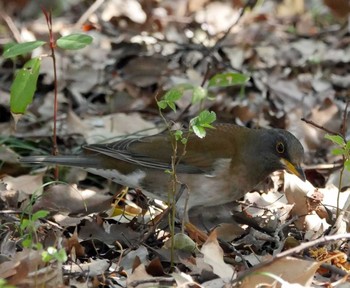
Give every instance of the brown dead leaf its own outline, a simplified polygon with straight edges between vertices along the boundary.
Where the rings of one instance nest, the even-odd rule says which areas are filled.
[[[231,3],[229,2],[212,1],[200,10],[195,13],[195,20],[199,23],[206,23],[209,34],[216,35],[222,32],[227,31],[231,26],[236,21],[240,14],[239,8],[235,9]],[[220,15],[220,17],[216,16]]]
[[[67,254],[71,254],[71,253],[74,248],[74,252],[75,256],[79,257],[83,257],[85,254],[85,248],[81,245],[76,231],[75,231],[71,237],[63,240],[63,246],[64,246],[67,253]]]
[[[144,23],[146,19],[146,15],[142,8],[141,4],[138,1],[134,0],[125,1],[123,0],[112,0],[114,1],[109,1],[106,6],[105,6],[101,16],[104,21],[109,22],[112,18],[116,17],[125,16],[129,18],[131,20],[137,23]]]
[[[214,230],[209,236],[207,241],[204,244],[201,249],[201,253],[203,253],[204,257],[204,262],[208,264],[212,267],[214,273],[225,280],[229,281],[235,278],[235,272],[233,268],[229,265],[225,263],[223,259],[224,253],[218,242],[216,233]]]
[[[10,207],[17,207],[19,202],[23,204],[21,205],[26,205],[27,201],[29,201],[30,196],[34,194],[39,197],[42,193],[43,183],[43,177],[44,173],[39,173],[36,175],[24,175],[16,177],[7,176],[3,177],[0,181],[0,187],[1,195],[2,199],[10,205]]]
[[[126,238],[129,244],[133,243],[134,244],[139,243],[140,233],[131,229],[128,224],[123,223],[117,224],[113,224],[109,225],[109,224],[105,222],[103,226],[99,225],[94,221],[87,221],[81,226],[81,230],[79,232],[79,237],[86,240],[93,238],[97,239],[107,244],[113,244],[118,241],[125,244]]]
[[[88,263],[73,264],[71,263],[63,266],[64,271],[68,273],[88,273],[88,275],[92,277],[96,276],[101,275],[108,269],[110,265],[110,261],[106,259],[99,259],[93,260],[95,259],[90,259]]]
[[[322,126],[332,131],[337,131],[340,126],[341,117],[339,117],[339,109],[335,103],[329,99],[325,99],[322,104],[312,108],[311,112],[307,119],[314,122],[318,125]],[[325,131],[318,129],[311,125],[306,123],[304,123],[302,127],[305,141],[309,149],[320,149],[329,147],[332,143],[329,141],[324,140]]]
[[[279,4],[277,8],[277,15],[280,17],[291,17],[304,12],[304,0],[283,0],[282,3]]]
[[[62,284],[62,280],[61,267],[55,265],[44,263],[42,261],[41,251],[29,250],[25,249],[14,256],[13,260],[5,262],[0,265],[0,278],[6,279],[8,285],[18,285],[18,287],[35,287],[39,286],[46,287],[57,287]]]
[[[127,273],[131,272],[138,266],[137,262],[135,262],[136,257],[137,258],[139,259],[139,263],[146,263],[150,256],[148,251],[146,247],[142,245],[141,246],[134,250],[132,250],[121,258],[120,266],[124,268],[127,272]]]
[[[348,16],[350,12],[350,4],[348,0],[325,0],[322,2],[327,5],[335,16],[342,18],[344,18]]]
[[[243,235],[246,231],[240,226],[236,223],[221,223],[215,230],[219,239],[220,239],[227,242],[231,241]]]
[[[154,259],[147,265],[146,270],[147,273],[153,276],[164,276],[165,274],[164,269],[161,262],[159,258],[158,257]]]
[[[5,183],[7,187],[7,190],[11,190],[25,193],[27,195],[31,195],[34,193],[38,196],[40,196],[42,192],[42,188],[43,182],[42,180],[44,173],[38,173],[40,174],[32,175],[25,175],[17,177],[6,176],[2,178],[1,182]]]
[[[261,273],[267,273],[278,276],[289,283],[298,284],[302,285],[304,287],[310,287],[315,273],[321,264],[317,262],[300,259],[292,257],[285,257],[280,259],[274,260],[263,266],[256,269],[249,275],[243,279],[242,283],[241,288],[245,288],[260,287],[261,283],[265,283],[267,285],[271,285],[277,281],[271,277],[265,275],[261,275]]]
[[[83,120],[84,125],[87,125],[88,129],[81,131],[85,137],[88,144],[99,142],[116,137],[120,136],[129,135],[135,133],[143,133],[143,135],[155,134],[159,131],[155,127],[153,122],[144,120],[138,113],[131,113],[127,114],[123,113],[115,113],[104,116],[100,116],[88,117]]]
[[[53,185],[48,188],[39,200],[34,206],[34,211],[42,209],[48,209],[52,211],[60,211],[58,212],[74,215],[82,214],[87,215],[94,212],[100,212],[109,209],[113,199],[112,195],[105,195],[96,191],[88,189],[81,190],[75,185],[67,185],[59,184],[57,185]]]
[[[131,59],[122,70],[123,72],[123,78],[127,81],[139,87],[147,87],[154,84],[159,82],[163,73],[166,71],[167,66],[167,62],[162,58],[154,56],[150,57],[139,57]],[[157,67],[157,69],[154,68]]]
[[[145,265],[140,262],[139,262],[136,257],[135,261],[137,261],[137,264],[135,264],[135,267],[132,273],[127,279],[127,287],[133,287],[137,288],[148,287],[151,282],[149,283],[144,283],[145,281],[150,280],[154,277],[150,275],[149,275],[146,270]],[[139,284],[139,282],[142,283],[144,284]]]

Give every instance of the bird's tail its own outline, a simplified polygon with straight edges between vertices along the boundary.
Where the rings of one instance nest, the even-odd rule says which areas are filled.
[[[94,155],[79,155],[75,156],[69,155],[61,155],[59,156],[29,156],[20,158],[20,163],[27,164],[42,164],[46,165],[51,164],[67,166],[80,167],[86,168],[93,167],[97,167],[101,165],[100,161],[98,157],[94,157]]]

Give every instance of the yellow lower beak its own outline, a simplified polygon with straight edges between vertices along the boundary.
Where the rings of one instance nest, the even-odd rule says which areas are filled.
[[[306,179],[303,169],[299,166],[301,165],[295,165],[290,162],[287,160],[283,158],[280,159],[281,162],[284,166],[287,171],[297,176],[302,180],[305,181]]]

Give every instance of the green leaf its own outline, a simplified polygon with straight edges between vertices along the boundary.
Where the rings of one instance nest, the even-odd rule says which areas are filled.
[[[198,116],[193,118],[190,122],[190,126],[193,130],[193,131],[198,137],[202,138],[206,136],[206,133],[205,128],[215,128],[210,124],[213,123],[216,119],[216,115],[214,111],[210,112],[206,110],[203,110]]]
[[[157,101],[157,104],[160,109],[165,109],[167,106],[167,102],[164,100],[159,100],[161,101]]]
[[[200,138],[204,138],[206,136],[206,132],[204,127],[197,125],[193,125],[192,128],[194,133]]]
[[[61,248],[56,255],[56,259],[61,262],[62,262],[62,263],[67,261],[68,259],[66,252],[64,248]]]
[[[36,243],[33,245],[31,246],[37,250],[42,250],[43,248],[43,244],[41,243]]]
[[[179,89],[172,89],[168,91],[167,91],[163,98],[165,101],[170,102],[174,102],[178,100],[182,97],[183,93],[184,92]]]
[[[176,141],[182,140],[183,136],[183,131],[181,130],[176,130],[174,133],[174,134]]]
[[[49,211],[45,210],[40,210],[36,212],[32,215],[32,221],[37,221],[38,219],[42,219],[49,215]]]
[[[169,102],[168,105],[175,113],[176,111],[176,107],[174,102]]]
[[[27,219],[22,219],[20,226],[20,227],[21,230],[25,230],[28,226],[29,224],[29,220]]]
[[[239,73],[225,73],[221,74],[218,74],[211,78],[209,81],[208,87],[226,87],[236,85],[242,85],[248,82],[250,78],[249,76]]]
[[[345,141],[344,141],[343,137],[342,137],[339,135],[334,135],[326,134],[324,137],[329,140],[333,142],[335,144],[339,144],[337,145],[343,146],[345,145]]]
[[[49,253],[47,251],[43,251],[42,254],[42,261],[47,263],[48,262],[52,260],[53,258],[53,256]]]
[[[40,58],[34,58],[25,63],[24,67],[17,72],[15,79],[12,84],[10,91],[11,97],[10,101],[11,111],[13,113],[19,114],[23,114],[26,110],[27,106],[32,102],[33,96],[36,89],[37,81],[39,74],[41,62]]]
[[[207,93],[208,91],[202,87],[200,86],[198,86],[193,89],[192,104],[198,103],[199,102],[203,100],[207,97]]]
[[[31,42],[21,43],[13,45],[4,52],[3,55],[4,58],[9,58],[28,53],[37,48],[45,44],[47,42],[41,41],[33,41]]]
[[[332,150],[332,154],[335,155],[345,155],[346,153],[347,152],[343,149],[339,148],[336,148]]]
[[[350,171],[350,159],[346,159],[348,160],[345,160],[344,165],[345,168],[349,171]]]
[[[32,239],[29,237],[28,237],[22,241],[22,246],[26,248],[28,248],[32,246]]]
[[[58,39],[57,40],[57,46],[63,49],[72,50],[76,50],[81,49],[92,43],[93,39],[91,36],[84,34],[69,34],[71,35],[64,36]]]
[[[348,141],[347,140],[346,145],[345,147],[346,151],[350,151],[350,141]]]
[[[174,247],[175,249],[189,252],[193,252],[196,248],[197,247],[196,244],[190,237],[183,233],[178,233],[174,235]]]
[[[169,106],[175,113],[176,111],[176,109],[175,102],[181,98],[183,94],[184,93],[180,90],[176,89],[170,89],[172,90],[167,91],[161,100],[157,102],[157,104],[160,109],[164,109]]]
[[[207,127],[213,127],[210,124],[214,122],[216,120],[216,116],[215,112],[212,111],[210,112],[206,110],[204,111],[202,111],[198,116],[199,122],[202,126],[205,125]]]

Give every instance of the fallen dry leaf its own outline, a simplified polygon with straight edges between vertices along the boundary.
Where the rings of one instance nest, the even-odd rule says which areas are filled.
[[[229,265],[224,262],[223,258],[224,254],[222,249],[219,244],[217,238],[215,230],[209,236],[207,240],[202,247],[200,251],[204,256],[203,261],[208,264],[212,267],[214,273],[220,277],[227,281],[233,280],[236,276],[233,268]]]
[[[259,268],[252,271],[252,273],[245,277],[242,282],[241,288],[248,288],[259,287],[260,283],[265,283],[265,285],[271,285],[276,282],[272,277],[268,277],[266,274],[267,273],[278,276],[284,280],[290,283],[302,285],[304,287],[310,287],[315,273],[321,264],[317,262],[300,259],[292,257],[286,257],[274,260]],[[261,275],[261,273],[265,273],[266,275]]]
[[[36,202],[34,206],[34,210],[47,209],[58,212],[73,215],[78,215],[80,214],[87,215],[94,212],[100,212],[109,209],[113,199],[113,196],[104,194],[94,190],[88,189],[82,190],[77,187],[77,185],[70,185],[58,184],[56,185],[51,185],[45,192],[40,199]]]

